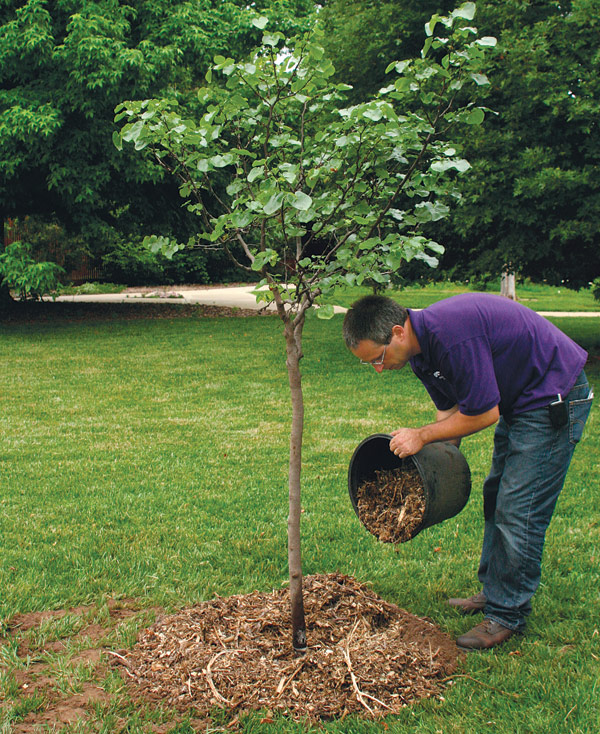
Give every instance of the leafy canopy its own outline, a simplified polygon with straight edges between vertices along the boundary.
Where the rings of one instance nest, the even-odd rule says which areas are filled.
[[[448,199],[457,195],[455,179],[470,166],[447,136],[457,124],[477,125],[484,120],[484,110],[471,102],[456,107],[456,99],[488,82],[479,70],[486,49],[495,39],[479,37],[471,24],[476,4],[468,2],[447,16],[434,16],[427,27],[428,38],[420,58],[391,63],[387,70],[394,75],[389,85],[367,102],[344,107],[348,85],[331,81],[335,69],[323,49],[321,29],[301,38],[286,39],[281,32],[270,30],[266,16],[255,17],[253,24],[264,31],[261,44],[245,62],[218,55],[198,96],[206,111],[195,120],[172,98],[125,102],[117,108],[117,121],[124,123],[114,139],[118,148],[129,142],[179,179],[181,196],[203,222],[199,237],[212,247],[242,247],[243,265],[262,274],[269,289],[261,296],[303,311],[339,283],[386,282],[402,263],[417,258],[435,266],[443,248],[423,235],[423,227],[448,215]],[[148,239],[151,246],[170,254],[183,246],[161,236]],[[224,77],[225,92],[214,82]],[[324,308],[319,315],[329,316],[332,311]]]
[[[196,90],[214,55],[228,49],[241,56],[254,46],[262,33],[248,22],[257,14],[242,0],[103,0],[3,0],[0,7],[0,221],[9,216],[40,215],[55,220],[75,233],[83,230],[90,247],[96,250],[116,233],[127,236],[143,225],[186,230],[178,215],[178,195],[171,183],[162,181],[160,171],[132,151],[129,155],[118,154],[112,143],[114,108],[123,98],[139,98],[172,94],[184,99]],[[307,29],[313,8],[310,0],[258,0],[257,5],[271,7],[281,26],[295,32]]]

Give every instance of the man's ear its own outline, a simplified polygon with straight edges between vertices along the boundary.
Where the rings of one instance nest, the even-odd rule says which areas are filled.
[[[403,326],[399,325],[394,325],[392,328],[392,337],[396,336],[401,342],[404,339],[405,335],[405,329]]]

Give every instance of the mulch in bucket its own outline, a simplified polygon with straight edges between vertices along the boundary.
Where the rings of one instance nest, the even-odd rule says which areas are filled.
[[[287,589],[212,599],[169,616],[143,631],[134,647],[120,658],[127,669],[131,693],[143,700],[160,703],[197,716],[209,716],[217,706],[235,715],[254,710],[317,721],[342,718],[351,713],[376,718],[395,713],[420,698],[439,697],[454,671],[460,653],[454,641],[432,623],[411,614],[377,596],[370,588],[343,574],[313,575],[304,579],[304,597],[309,647],[306,654],[298,657],[292,649],[289,595]]]
[[[423,481],[415,465],[410,468],[401,468],[389,470],[376,470],[374,479],[364,481],[357,487],[356,498],[359,518],[371,534],[383,542],[392,543],[401,543],[410,540],[422,525],[426,507],[425,495]]]

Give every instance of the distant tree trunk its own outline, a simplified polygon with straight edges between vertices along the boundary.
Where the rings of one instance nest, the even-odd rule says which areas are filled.
[[[512,300],[516,300],[515,273],[513,270],[507,269],[502,272],[501,279],[501,295],[511,299]]]
[[[307,648],[305,617],[303,601],[300,522],[301,516],[301,458],[304,416],[304,409],[300,367],[302,336],[304,316],[285,321],[285,329],[287,364],[292,406],[292,419],[290,439],[289,481],[288,548],[288,557],[290,588],[290,599],[292,623],[292,639],[294,650],[302,654]]]
[[[1,285],[2,278],[0,275],[0,314],[6,311],[14,305],[14,301],[11,296],[8,286]],[[5,235],[5,218],[6,214],[4,210],[0,207],[0,252],[4,251]]]

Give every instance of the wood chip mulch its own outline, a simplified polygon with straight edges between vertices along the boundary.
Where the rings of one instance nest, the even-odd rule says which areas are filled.
[[[325,720],[358,714],[375,719],[395,712],[423,697],[438,697],[455,668],[459,652],[453,640],[428,621],[421,619],[378,597],[372,590],[346,575],[332,574],[304,578],[304,596],[309,650],[301,657],[292,651],[288,590],[216,598],[164,618],[141,632],[134,647],[114,662],[125,666],[132,695],[151,702],[160,702],[179,710],[207,717],[217,706],[238,715],[251,710],[265,710],[298,719]]]
[[[409,541],[421,527],[426,507],[423,482],[417,469],[414,465],[409,468],[389,470],[379,470],[375,472],[375,479],[366,481],[357,487],[357,502],[359,518],[368,530],[382,542],[399,543]]]

